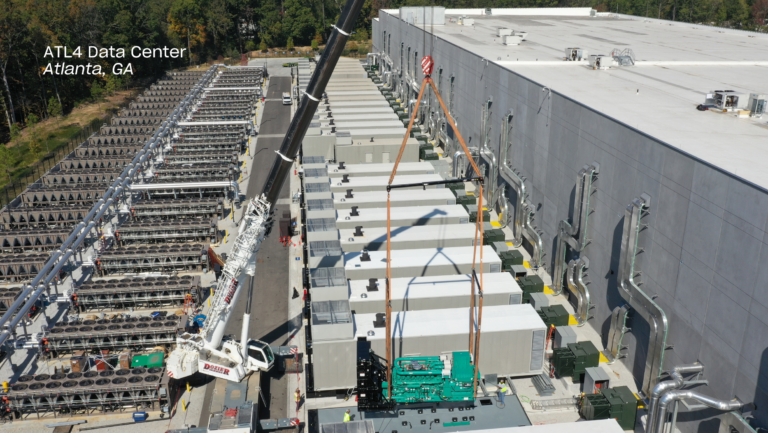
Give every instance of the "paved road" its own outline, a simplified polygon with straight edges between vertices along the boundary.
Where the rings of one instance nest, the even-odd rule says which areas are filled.
[[[288,319],[288,249],[279,243],[279,227],[277,222],[282,215],[283,210],[288,210],[289,205],[275,205],[275,224],[272,232],[261,245],[258,255],[254,291],[249,330],[250,337],[264,341],[272,345],[283,345],[287,342],[289,325]],[[290,106],[267,100],[262,119],[247,190],[250,198],[260,193],[276,156],[274,151],[279,149],[284,135],[290,125],[291,115]],[[287,388],[281,385],[275,368],[272,372],[261,375],[262,394],[268,401],[259,406],[259,418],[286,418],[288,414],[286,406]],[[246,296],[243,292],[242,301],[236,305],[225,332],[234,335],[236,339],[240,339]],[[266,98],[278,101],[282,93],[290,91],[290,77],[272,77]],[[209,384],[206,394],[200,423],[206,425],[209,416],[208,409],[213,386]],[[289,198],[288,181],[281,192],[280,199]]]

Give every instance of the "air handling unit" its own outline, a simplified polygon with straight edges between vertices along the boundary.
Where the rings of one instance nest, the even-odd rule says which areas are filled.
[[[474,255],[474,247],[451,247],[447,248],[400,250],[392,254],[391,268],[392,278],[398,278],[460,274],[471,273],[472,265],[476,260],[479,268],[479,251],[476,259]],[[384,279],[386,275],[386,252],[373,251],[369,252],[365,251],[361,253],[345,253],[345,267],[347,278],[355,280],[374,278]],[[501,260],[491,246],[483,246],[483,273],[501,272]]]
[[[443,205],[438,206],[396,207],[389,210],[392,227],[458,224],[469,224],[469,215],[462,205]],[[353,208],[349,210],[338,210],[336,223],[337,229],[354,229],[359,226],[365,228],[387,227],[387,208],[379,208],[357,209]]]
[[[392,278],[391,283],[391,302],[393,311],[410,311],[469,307],[470,299],[467,295],[468,289],[471,285],[471,274],[408,278]],[[348,282],[350,308],[359,314],[380,313],[385,311],[385,280],[378,279],[354,280]],[[483,275],[483,289],[484,307],[500,305],[522,304],[522,291],[510,273],[502,272]]]
[[[386,329],[382,314],[352,314],[352,321],[343,323],[329,323],[327,312],[335,308],[342,313],[336,316],[345,320],[350,309],[341,302],[332,304],[313,302],[311,307],[312,353],[314,389],[318,391],[356,388],[356,363],[359,356],[368,356],[368,348],[381,357],[385,354]],[[480,348],[479,367],[483,374],[496,374],[500,376],[530,376],[540,374],[543,370],[544,349],[546,334],[546,326],[529,304],[483,307],[482,335],[483,343]],[[392,319],[394,358],[438,356],[456,351],[466,350],[470,308],[447,309],[393,312]],[[358,352],[359,345],[362,353]]]
[[[391,208],[398,207],[429,206],[452,205],[456,204],[456,198],[447,187],[439,189],[414,189],[410,190],[400,189],[392,190],[390,194],[390,204]],[[386,207],[387,199],[387,191],[381,191],[357,192],[350,191],[342,193],[337,193],[333,194],[333,200],[335,208],[339,210],[346,209],[350,209],[355,205],[358,209],[377,208]]]

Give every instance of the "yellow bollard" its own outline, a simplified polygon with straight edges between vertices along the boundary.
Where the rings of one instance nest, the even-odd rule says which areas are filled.
[[[185,413],[186,411],[186,403],[184,399],[182,399],[182,409]]]
[[[3,381],[5,382],[2,382],[3,391],[6,392],[8,392],[9,386],[9,382],[7,381]]]
[[[186,383],[187,392],[191,392],[191,388],[189,382]]]

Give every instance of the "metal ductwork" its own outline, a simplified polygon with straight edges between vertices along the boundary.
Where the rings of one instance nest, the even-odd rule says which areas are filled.
[[[650,338],[642,387],[639,391],[645,396],[649,395],[659,379],[662,369],[664,352],[667,348],[666,341],[668,330],[668,323],[665,313],[657,303],[649,296],[639,288],[639,283],[634,279],[641,274],[636,269],[636,255],[643,251],[638,248],[639,232],[647,227],[640,220],[648,214],[646,210],[651,199],[647,194],[643,194],[638,198],[634,199],[627,207],[625,212],[618,278],[618,292],[629,306],[620,306],[613,310],[612,325],[609,335],[608,345],[605,355],[612,363],[623,355],[619,352],[626,347],[621,345],[624,333],[629,330],[625,325],[627,314],[630,308],[634,310],[648,322],[650,327]]]
[[[665,393],[660,399],[659,404],[656,429],[652,433],[664,433],[668,408],[670,404],[679,402],[684,399],[689,399],[697,401],[705,406],[719,410],[728,412],[736,410],[746,405],[736,398],[729,400],[721,400],[695,392],[691,390],[673,390]],[[672,421],[673,427],[676,422],[676,415]]]
[[[552,275],[555,296],[563,293],[563,280],[566,262],[566,249],[569,245],[574,252],[580,253],[589,242],[587,238],[588,216],[591,212],[590,206],[590,197],[594,193],[593,184],[595,177],[599,172],[599,164],[594,162],[590,165],[586,165],[577,173],[576,189],[574,199],[573,224],[569,224],[567,220],[561,220],[558,226],[558,237],[554,268]]]
[[[366,57],[366,61],[368,64],[369,65],[378,64],[379,54],[380,53],[368,53]],[[371,58],[375,59],[374,60],[374,62],[371,62]]]
[[[591,308],[589,291],[587,287],[588,283],[584,282],[583,277],[586,276],[585,269],[589,268],[589,259],[583,254],[577,259],[571,260],[568,265],[567,275],[568,287],[570,292],[577,299],[577,306],[575,310],[575,318],[579,327],[584,326],[590,317],[589,312]]]
[[[454,153],[453,159],[453,163],[452,172],[454,178],[458,178],[459,176],[458,172],[460,160],[466,158],[465,152],[460,150]],[[470,156],[477,156],[479,152],[478,153],[478,149],[474,147],[467,148],[471,154]]]
[[[498,179],[498,163],[495,155],[488,145],[490,133],[490,110],[492,103],[492,96],[484,104],[481,113],[481,149],[480,156],[484,158],[489,164],[488,172],[484,175],[487,187],[486,192],[485,202],[494,205],[497,199]]]
[[[656,430],[658,406],[661,396],[670,391],[680,389],[685,383],[683,374],[695,373],[699,373],[703,371],[704,366],[698,362],[694,364],[675,366],[670,373],[671,380],[663,381],[658,383],[654,386],[649,399],[648,412],[646,423],[646,433],[652,433]]]
[[[541,234],[532,223],[535,212],[535,208],[526,201],[528,197],[525,185],[525,178],[519,175],[508,165],[508,152],[511,145],[511,138],[510,131],[515,114],[511,111],[505,116],[501,142],[501,164],[500,173],[503,179],[515,189],[517,196],[515,210],[514,223],[512,228],[513,234],[512,246],[521,247],[524,234],[533,247],[532,261],[535,268],[539,267],[543,264],[544,250]],[[502,187],[502,195],[506,203],[506,190]]]

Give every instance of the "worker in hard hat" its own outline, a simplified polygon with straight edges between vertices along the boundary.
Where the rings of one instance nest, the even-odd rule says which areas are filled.
[[[344,422],[349,422],[351,419],[350,411],[351,410],[347,409],[344,415],[343,423]]]
[[[296,388],[294,395],[295,400],[296,404],[296,410],[298,413],[298,411],[300,407],[301,396],[300,389],[298,388]]]
[[[505,405],[505,396],[508,388],[505,379],[501,379],[498,384],[498,401],[503,405]]]

